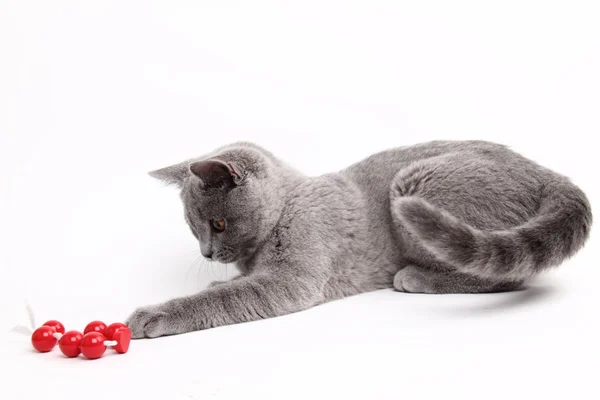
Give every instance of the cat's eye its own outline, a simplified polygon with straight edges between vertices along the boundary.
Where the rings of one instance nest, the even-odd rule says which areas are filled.
[[[211,224],[212,222],[212,227],[218,232],[223,232],[226,228],[226,222],[224,218],[213,218]]]

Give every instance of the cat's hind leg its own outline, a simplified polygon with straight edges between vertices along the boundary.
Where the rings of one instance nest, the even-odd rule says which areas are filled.
[[[511,290],[521,286],[522,277],[506,275],[486,276],[482,274],[461,272],[458,264],[463,259],[467,262],[478,254],[470,235],[471,229],[487,230],[502,230],[524,223],[535,211],[535,198],[531,197],[532,188],[515,191],[513,186],[518,184],[514,178],[506,175],[497,164],[485,159],[465,158],[460,155],[450,155],[413,163],[398,172],[392,184],[390,195],[391,217],[405,260],[409,266],[397,272],[393,284],[398,291],[428,293],[476,293]],[[430,229],[417,232],[408,228],[415,218],[420,225]],[[415,217],[407,220],[406,212],[414,208],[418,211],[408,216]],[[451,264],[445,254],[451,250],[454,257]],[[506,249],[506,257],[508,262],[513,249]],[[442,243],[436,246],[429,245],[433,241]],[[431,213],[423,212],[431,209],[436,211]]]
[[[452,271],[442,271],[409,265],[396,273],[393,284],[394,288],[399,291],[413,293],[445,294],[458,293],[484,293],[510,291],[518,289],[522,286],[522,282],[517,282],[501,283],[483,280],[479,278]]]

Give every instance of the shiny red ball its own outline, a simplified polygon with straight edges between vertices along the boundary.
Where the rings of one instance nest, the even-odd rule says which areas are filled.
[[[61,337],[58,343],[60,349],[63,354],[68,357],[77,357],[81,352],[80,346],[83,336],[81,332],[75,331],[68,331]]]
[[[102,334],[103,336],[105,333],[105,331],[107,327],[106,324],[100,321],[92,321],[85,327],[84,331],[84,335],[91,332],[97,332]]]
[[[80,346],[81,352],[86,358],[91,359],[95,359],[99,358],[103,355],[106,350],[104,343],[106,339],[101,333],[97,332],[90,332],[83,335]]]
[[[60,322],[55,320],[51,320],[44,323],[43,326],[49,326],[54,328],[56,332],[63,334],[65,333],[65,329],[64,325]]]
[[[42,326],[36,329],[32,335],[31,340],[33,347],[40,352],[48,352],[53,349],[57,342],[57,339],[52,335],[55,333],[55,329],[50,326]]]
[[[104,333],[104,336],[109,340],[114,340],[114,335],[117,330],[121,328],[128,328],[125,324],[118,322],[109,325],[106,329]]]

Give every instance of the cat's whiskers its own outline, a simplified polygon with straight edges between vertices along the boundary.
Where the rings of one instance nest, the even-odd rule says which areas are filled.
[[[203,269],[205,270],[206,265],[208,262],[207,260],[203,258],[200,263],[200,269],[199,267],[197,272],[196,279],[196,289],[199,290],[200,290],[200,286],[201,276],[200,271],[201,273],[201,269]]]
[[[201,254],[199,250],[195,250],[187,254],[189,255],[194,254],[200,254],[191,263],[186,273],[184,285],[184,290],[188,289],[188,283],[192,269],[196,268],[196,275],[195,279],[196,285],[195,290],[200,290],[200,285],[202,278],[202,270],[208,271],[210,265],[210,276],[207,277],[212,281],[216,280],[223,281],[228,281],[228,270],[231,263],[219,263],[221,264],[219,273],[217,274],[215,270],[215,262],[207,261]]]
[[[203,256],[201,254],[196,258],[195,258],[193,262],[190,265],[186,274],[184,285],[184,290],[188,289],[187,288],[187,283],[189,279],[190,272],[197,263],[198,261],[202,259]],[[191,254],[196,253],[200,253],[199,250],[194,251],[196,252],[189,253]]]
[[[204,274],[200,273],[200,269],[196,279],[197,283],[197,287],[199,290],[201,286],[201,282],[203,278],[208,278],[209,282],[210,283],[213,279],[210,278],[207,273],[209,264],[212,267],[213,262],[210,261],[206,259],[203,259],[201,263],[200,262],[201,267],[204,272]]]
[[[216,277],[214,269],[214,263],[211,262],[210,264],[211,272],[211,276],[214,280]]]

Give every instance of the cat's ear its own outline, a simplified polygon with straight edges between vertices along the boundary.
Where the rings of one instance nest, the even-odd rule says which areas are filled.
[[[185,179],[190,175],[189,162],[183,162],[178,164],[173,165],[149,172],[148,174],[153,177],[162,181],[167,184],[171,185],[175,185],[181,188]]]
[[[244,175],[237,165],[235,163],[227,162],[228,163],[217,160],[214,159],[210,160],[205,160],[196,162],[190,165],[189,171],[201,180],[204,188],[211,188],[229,186],[233,186],[241,184],[244,179]]]

